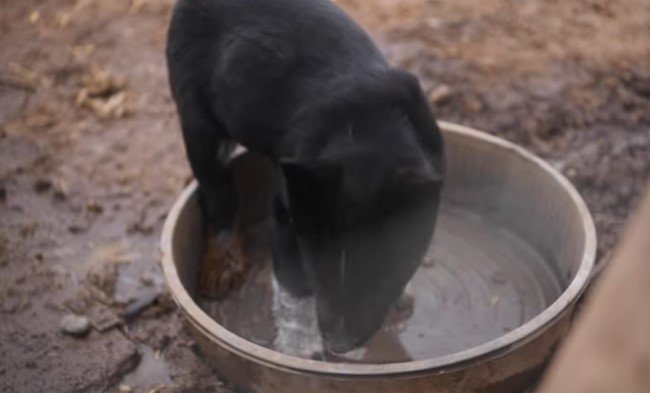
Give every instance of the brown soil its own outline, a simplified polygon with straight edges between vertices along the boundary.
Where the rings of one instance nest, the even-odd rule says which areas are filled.
[[[171,8],[171,0],[48,0],[0,0],[0,392],[94,392],[123,390],[189,392],[228,391],[215,376],[193,344],[165,292],[158,261],[158,238],[165,213],[190,176],[167,83],[163,54],[165,31]],[[563,171],[582,192],[594,215],[600,233],[600,260],[606,260],[625,220],[650,175],[650,26],[650,4],[645,0],[512,1],[436,0],[339,0],[377,39],[392,61],[419,74],[440,118],[480,128],[525,145]],[[94,329],[86,338],[72,338],[59,333],[59,320],[70,311],[90,317]]]

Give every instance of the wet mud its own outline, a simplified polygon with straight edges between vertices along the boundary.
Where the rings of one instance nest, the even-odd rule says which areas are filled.
[[[173,305],[162,307],[158,300],[125,323],[121,315],[129,306],[148,303],[152,292],[165,299],[158,249],[160,231],[165,214],[190,177],[173,104],[169,95],[163,52],[172,0],[26,0],[0,2],[0,355],[0,392],[117,392],[123,383],[136,392],[229,392],[194,345]],[[418,75],[439,118],[482,129],[520,144],[549,161],[575,184],[593,212],[599,235],[599,263],[604,266],[627,218],[650,177],[650,7],[648,0],[578,0],[569,2],[525,1],[336,0],[373,35],[391,62]],[[153,384],[124,379],[148,356],[141,345],[148,345],[166,366],[170,381]],[[94,328],[82,339],[60,334],[59,322],[71,312],[86,314]],[[96,252],[106,247],[119,251]]]

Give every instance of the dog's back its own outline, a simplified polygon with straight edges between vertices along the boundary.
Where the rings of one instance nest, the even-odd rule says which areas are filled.
[[[269,154],[277,153],[279,140],[291,127],[291,123],[303,107],[311,105],[310,100],[332,93],[332,82],[338,78],[388,69],[388,65],[369,37],[346,15],[327,0],[298,1],[294,0],[180,0],[176,5],[170,28],[167,52],[173,94],[177,100],[183,100],[185,95],[199,94],[233,139],[256,150]]]

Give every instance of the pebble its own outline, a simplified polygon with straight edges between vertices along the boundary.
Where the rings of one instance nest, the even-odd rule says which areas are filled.
[[[87,317],[71,314],[69,314],[62,318],[60,322],[59,326],[62,332],[69,335],[78,337],[86,335],[91,329],[90,322]]]
[[[158,293],[148,293],[136,300],[131,304],[123,311],[122,315],[126,320],[130,320],[135,318],[139,315],[149,307],[153,305],[156,301],[158,297]]]
[[[449,86],[445,84],[441,84],[434,89],[429,95],[429,99],[431,103],[437,104],[441,104],[450,98],[452,94],[452,90]]]
[[[102,214],[104,210],[103,206],[100,204],[96,202],[90,202],[86,205],[86,209],[90,212],[97,214]]]
[[[48,191],[52,188],[52,184],[51,180],[43,178],[44,179],[38,179],[34,184],[34,191],[40,194],[41,194]]]

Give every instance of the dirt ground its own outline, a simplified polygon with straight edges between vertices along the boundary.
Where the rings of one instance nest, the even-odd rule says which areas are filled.
[[[227,392],[197,350],[165,292],[159,261],[158,239],[166,211],[190,177],[167,84],[163,53],[171,0],[0,0],[0,392]],[[419,75],[439,118],[476,127],[520,143],[548,160],[570,178],[584,196],[599,226],[599,261],[606,261],[626,219],[650,176],[650,4],[645,0],[488,0],[479,2],[472,0],[338,0],[370,31],[393,62]],[[59,320],[70,311],[88,316],[94,329],[84,338],[73,338],[60,333]]]

